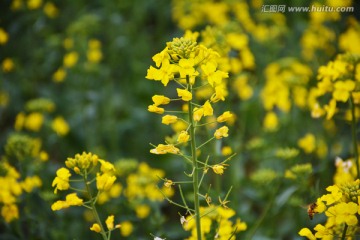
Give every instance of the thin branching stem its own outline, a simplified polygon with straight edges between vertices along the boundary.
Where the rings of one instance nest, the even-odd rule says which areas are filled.
[[[346,234],[348,227],[349,226],[345,223],[342,235],[341,240],[345,240],[346,238]]]
[[[90,200],[91,209],[97,223],[99,224],[101,231],[100,233],[102,237],[104,240],[108,240],[108,238],[105,231],[101,221],[95,205],[96,201],[96,197],[95,200],[93,199],[90,187],[90,183],[91,182],[87,181],[87,175],[85,171],[84,180],[86,187],[87,192],[89,196]]]
[[[193,192],[194,198],[195,218],[197,235],[197,239],[200,240],[202,239],[201,230],[200,214],[199,191],[199,181],[198,177],[199,173],[197,158],[197,150],[195,136],[195,128],[193,116],[193,104],[190,100],[188,110],[189,114],[190,132],[192,160],[193,168],[194,168],[193,179]],[[187,89],[191,94],[192,92],[192,86],[190,83],[190,79],[188,75],[186,77],[187,85]]]
[[[356,126],[357,122],[356,121],[355,108],[354,101],[352,96],[350,96],[349,100],[351,111],[352,119],[351,123],[352,133],[353,149],[354,153],[354,158],[356,163],[357,175],[358,180],[360,177],[360,167],[358,150],[357,137],[356,135],[357,131]]]

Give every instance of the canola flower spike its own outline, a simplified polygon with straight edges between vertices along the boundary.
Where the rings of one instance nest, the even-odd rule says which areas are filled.
[[[315,118],[326,115],[326,120],[332,119],[335,114],[341,112],[337,103],[342,103],[350,101],[358,102],[357,98],[360,96],[359,91],[359,83],[358,85],[359,76],[358,72],[353,70],[359,69],[360,63],[360,55],[351,53],[347,53],[343,54],[338,54],[334,60],[329,62],[325,65],[319,67],[317,75],[318,83],[316,89],[316,102],[312,104],[312,116]],[[322,106],[319,103],[322,98],[329,95],[331,96],[330,100]]]
[[[119,227],[119,225],[114,226],[114,216],[110,215],[105,221],[108,231],[105,230],[96,207],[96,203],[105,201],[110,197],[118,197],[122,189],[122,185],[115,184],[116,178],[115,174],[116,170],[113,164],[105,160],[99,158],[97,155],[90,152],[84,152],[81,154],[77,154],[72,158],[69,157],[65,162],[66,167],[63,167],[57,170],[56,176],[52,184],[55,188],[54,192],[57,193],[58,190],[66,190],[70,189],[74,192],[67,195],[65,201],[59,200],[52,204],[51,209],[54,211],[65,209],[74,206],[83,206],[91,210],[96,222],[90,228],[90,230],[99,233],[104,240],[109,240],[113,229]],[[76,175],[79,175],[80,179],[71,179],[75,181],[83,181],[82,190],[78,186],[70,188],[70,179],[71,175],[70,170],[74,171]],[[88,199],[85,201],[81,198],[77,196],[77,191]],[[96,191],[96,194],[93,193],[95,187]]]
[[[207,160],[204,164],[203,178],[199,179],[201,174],[199,165],[201,161],[197,159],[199,149],[214,139],[221,139],[229,136],[229,127],[216,125],[220,123],[229,123],[234,121],[235,117],[230,111],[225,111],[219,117],[215,116],[215,104],[220,101],[224,101],[228,94],[226,87],[226,80],[229,76],[227,72],[222,71],[219,64],[221,60],[220,54],[210,48],[205,47],[201,42],[196,42],[197,38],[196,34],[187,32],[183,38],[174,38],[172,42],[168,42],[164,50],[153,57],[156,67],[150,66],[147,72],[146,79],[161,81],[165,87],[171,87],[170,80],[174,80],[179,86],[173,88],[173,93],[177,98],[172,99],[161,95],[156,95],[152,97],[153,104],[148,107],[148,111],[160,114],[167,112],[172,112],[161,117],[161,123],[171,125],[176,132],[175,136],[167,139],[166,144],[159,144],[149,151],[154,154],[177,154],[191,163],[194,170],[188,175],[192,180],[194,200],[191,209],[185,204],[174,204],[194,211],[189,218],[181,217],[181,223],[186,231],[192,231],[191,239],[205,239],[205,234],[209,232],[213,224],[218,224],[217,235],[228,239],[236,232],[246,230],[246,224],[237,219],[235,224],[229,218],[233,216],[230,209],[223,210],[228,202],[226,198],[220,201],[217,207],[220,212],[218,218],[209,218],[202,210],[199,199],[199,188],[208,169],[211,168],[216,175],[225,175],[226,162],[208,165]],[[214,136],[197,146],[196,128],[205,127],[209,129],[218,128],[213,132]],[[165,179],[162,192],[167,201],[166,190],[172,190],[171,186],[175,183],[180,185],[184,183]],[[173,101],[180,101],[183,105],[181,111],[163,109],[160,105],[167,105],[166,109],[172,107],[169,103]],[[190,156],[183,154],[179,146],[189,148]],[[146,206],[137,210],[138,217],[146,213]],[[206,201],[212,208],[211,197],[207,196]],[[124,193],[130,196],[131,191],[129,190]],[[188,119],[184,120],[183,114],[187,115]],[[224,152],[230,153],[231,149]],[[179,145],[173,145],[174,141]],[[166,69],[166,74],[162,69]],[[172,69],[169,65],[173,65]]]
[[[326,224],[317,224],[314,228],[314,233],[308,228],[301,229],[298,233],[301,236],[307,237],[309,239],[315,239],[331,237],[332,238],[336,237],[340,238],[346,231],[346,236],[352,236],[358,229],[358,221],[360,205],[360,181],[358,178],[357,180],[330,186],[326,188],[329,193],[323,195],[317,199],[314,210],[314,214],[323,214],[327,217]]]

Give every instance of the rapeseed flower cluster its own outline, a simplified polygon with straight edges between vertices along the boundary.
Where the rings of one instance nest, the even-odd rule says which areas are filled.
[[[27,130],[31,132],[40,132],[45,126],[50,125],[52,131],[56,133],[59,136],[63,136],[67,135],[70,130],[68,122],[61,116],[57,116],[53,118],[49,118],[49,115],[54,112],[56,107],[53,101],[49,99],[45,98],[36,98],[38,99],[33,99],[27,102],[25,106],[25,111],[20,112],[17,114],[14,126],[15,130],[18,131]]]
[[[83,206],[89,209],[93,212],[94,218],[96,221],[90,229],[101,234],[104,239],[110,239],[111,233],[115,228],[119,228],[121,225],[117,225],[114,229],[113,222],[113,217],[109,216],[106,223],[108,231],[105,231],[98,214],[95,206],[101,193],[112,191],[111,190],[117,177],[115,168],[113,164],[105,160],[101,159],[95,154],[83,152],[82,154],[77,154],[72,158],[68,158],[65,162],[65,166],[57,170],[55,179],[53,180],[52,185],[54,188],[54,193],[58,193],[59,191],[71,190],[75,192],[66,195],[65,200],[59,200],[52,204],[51,210],[56,211],[74,206]],[[75,175],[80,177],[76,179],[70,177]],[[84,201],[84,197],[88,197],[88,201]],[[79,197],[77,193],[84,195]],[[93,188],[96,188],[96,195]],[[79,185],[82,180],[83,184]]]
[[[357,84],[360,80],[360,75],[358,74],[360,67],[360,56],[356,54],[346,53],[337,55],[336,59],[319,68],[317,77],[318,81],[316,92],[316,100],[312,107],[312,117],[317,118],[323,116],[328,120],[332,119],[335,114],[339,112],[343,102],[344,103],[349,102],[357,105],[360,101],[360,96]],[[324,103],[323,98],[327,98]],[[357,106],[353,107],[357,109]]]
[[[278,129],[279,125],[278,117],[276,113],[277,109],[288,114],[293,104],[294,105],[304,110],[308,106],[309,102],[312,98],[308,96],[310,94],[307,88],[308,83],[312,74],[311,68],[306,65],[299,62],[298,60],[286,58],[269,64],[265,70],[265,74],[266,80],[264,88],[261,91],[261,97],[264,108],[267,111],[263,123],[264,129],[268,131],[275,131]]]
[[[359,231],[358,224],[358,220],[360,209],[360,180],[358,179],[345,183],[337,184],[327,187],[326,189],[328,193],[318,198],[315,204],[314,213],[317,214],[324,213],[327,218],[326,224],[318,224],[314,227],[315,233],[312,233],[310,229],[304,228],[300,230],[299,234],[308,238],[309,239],[332,239],[336,238],[349,239],[353,239],[355,234]]]
[[[207,239],[211,237],[211,233],[215,230],[215,239],[226,240],[230,238],[233,238],[235,234],[241,231],[245,231],[247,228],[247,224],[237,217],[234,223],[231,219],[235,217],[235,211],[227,207],[222,206],[218,207],[212,205],[205,207],[201,207],[200,212],[203,216],[201,219],[201,223],[203,231],[202,234],[202,238]],[[196,226],[194,218],[191,215],[186,217],[182,218],[182,222],[183,228],[187,231],[191,231],[191,236],[185,239],[187,240],[194,240],[198,239],[196,233]]]
[[[20,197],[25,193],[31,193],[33,190],[42,186],[42,180],[37,176],[28,176],[23,179],[19,172],[12,166],[3,158],[0,162],[0,196],[1,216],[5,221],[5,222],[9,223],[19,218],[20,214],[18,205],[20,202]]]
[[[229,77],[227,73],[217,69],[218,65],[219,54],[211,49],[206,48],[205,46],[196,42],[197,34],[187,33],[188,37],[176,38],[171,42],[167,42],[167,47],[160,53],[156,54],[153,59],[158,68],[150,67],[147,74],[146,78],[152,80],[161,81],[164,86],[168,85],[170,81],[176,82],[179,86],[176,90],[178,98],[172,98],[162,95],[154,95],[152,99],[154,103],[148,107],[148,111],[161,114],[168,112],[162,107],[173,101],[182,101],[186,108],[191,110],[191,119],[195,124],[199,124],[204,118],[213,116],[213,104],[225,100],[225,90],[222,84],[223,80]],[[190,122],[182,117],[171,114],[167,114],[162,117],[162,123],[167,125],[179,122],[185,123],[184,129],[178,133],[177,144],[160,144],[150,151],[151,153],[158,154],[164,154],[169,153],[176,154],[180,154],[179,145],[190,141]],[[193,103],[193,96],[204,87],[210,87],[212,92],[209,98],[201,104]],[[214,138],[220,139],[228,136],[228,127],[224,126],[219,128],[213,133]],[[233,117],[233,114],[228,111],[217,117],[215,121],[219,123],[225,122]],[[197,76],[200,80],[195,80]],[[179,113],[183,115],[187,112]]]
[[[199,169],[203,169],[203,178],[210,168],[215,174],[222,175],[224,174],[228,165],[226,163],[231,157],[221,162],[210,165],[208,161],[210,156],[207,156],[207,160],[197,160],[201,158],[200,149],[213,140],[220,140],[229,136],[229,128],[225,125],[217,127],[234,119],[234,115],[230,111],[226,111],[216,117],[214,111],[215,104],[220,101],[224,101],[227,94],[225,81],[229,76],[227,72],[221,70],[221,55],[216,51],[207,47],[203,44],[197,42],[198,34],[187,31],[183,37],[174,39],[168,43],[165,49],[153,57],[156,67],[151,66],[147,72],[146,78],[150,80],[160,81],[165,87],[170,86],[175,86],[177,97],[166,96],[157,94],[152,97],[153,104],[148,107],[148,111],[159,114],[165,114],[162,118],[162,123],[166,125],[176,125],[179,121],[182,127],[173,127],[177,134],[163,144],[159,144],[149,151],[154,154],[172,154],[181,156],[192,165],[192,173],[188,176],[192,178],[193,189],[194,205],[193,209],[189,208],[185,201],[183,206],[194,220],[194,225],[192,234],[192,238],[201,239],[208,232],[203,227],[199,201],[200,189],[199,179],[200,175]],[[199,146],[200,135],[194,133],[201,131],[202,126],[207,126],[207,130],[212,132],[212,138],[203,141]],[[168,106],[165,110],[164,106],[168,105],[172,102],[179,102],[183,105],[180,111],[169,110]],[[164,186],[168,188],[181,183],[169,179],[164,179]],[[208,202],[209,196],[204,194],[206,201]],[[215,131],[210,129],[216,128]],[[186,148],[190,145],[190,149]]]

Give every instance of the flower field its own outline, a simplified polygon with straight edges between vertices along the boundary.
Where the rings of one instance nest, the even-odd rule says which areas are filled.
[[[311,0],[307,1],[263,0],[115,0],[109,1],[5,0],[0,2],[0,239],[101,239],[206,240],[348,239],[360,239],[360,143],[360,3],[353,0]]]

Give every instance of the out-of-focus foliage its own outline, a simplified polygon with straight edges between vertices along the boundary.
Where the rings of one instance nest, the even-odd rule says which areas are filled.
[[[136,239],[148,239],[158,237],[169,239],[187,239],[193,226],[182,227],[180,208],[164,200],[159,188],[176,202],[192,199],[191,189],[185,187],[181,194],[177,185],[165,180],[183,178],[184,162],[172,156],[150,154],[150,143],[168,142],[173,144],[178,138],[172,134],[184,126],[178,123],[173,124],[173,119],[165,119],[172,129],[160,124],[159,116],[146,111],[153,95],[171,95],[170,90],[164,90],[160,84],[155,84],[144,78],[153,56],[175,37],[198,35],[203,45],[219,53],[216,70],[229,73],[229,77],[221,80],[222,87],[217,94],[226,97],[226,101],[218,105],[218,112],[230,111],[234,117],[228,123],[230,135],[202,152],[214,156],[214,162],[236,153],[227,163],[226,168],[213,168],[215,177],[206,180],[210,194],[225,195],[232,186],[227,203],[231,210],[218,209],[208,216],[208,234],[214,236],[222,231],[220,218],[230,222],[239,218],[247,224],[247,231],[234,234],[238,239],[301,239],[300,235],[313,239],[332,234],[343,234],[345,225],[349,236],[357,231],[356,209],[358,205],[358,138],[360,71],[360,36],[359,5],[358,1],[314,0],[305,1],[227,0],[182,0],[84,1],[6,0],[0,2],[0,210],[0,239],[92,239],[99,237],[92,213],[77,206],[54,212],[50,206],[59,199],[73,200],[53,191],[52,182],[67,184],[58,179],[69,174],[56,171],[64,167],[67,158],[83,152],[92,152],[112,163],[115,169],[116,182],[96,197],[99,214],[109,229],[115,224],[122,225],[113,232],[113,238]],[[214,93],[206,88],[199,88],[194,97],[201,102],[212,98]],[[309,219],[306,205],[313,202],[314,217]],[[209,197],[204,195],[201,199],[203,206],[209,202]],[[77,169],[71,168],[73,178]],[[245,227],[239,222],[233,226]],[[338,213],[329,217],[332,210]]]

